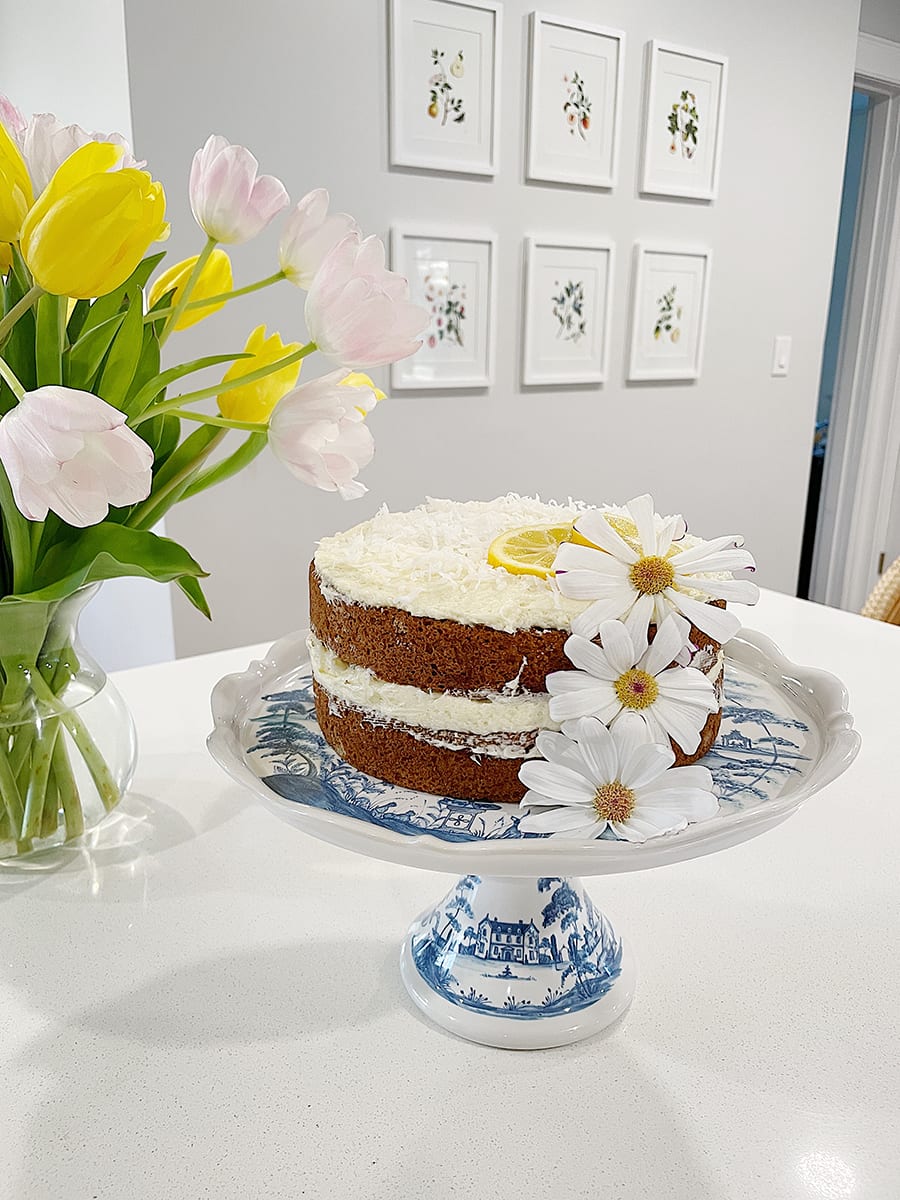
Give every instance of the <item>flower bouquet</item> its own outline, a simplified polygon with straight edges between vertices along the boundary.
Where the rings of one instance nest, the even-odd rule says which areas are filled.
[[[164,253],[149,251],[168,236],[164,192],[119,136],[87,133],[46,113],[27,120],[0,97],[0,833],[0,858],[75,838],[119,801],[134,771],[135,743],[129,715],[101,671],[77,648],[76,621],[82,605],[101,581],[123,575],[175,582],[195,607],[210,615],[200,581],[206,574],[188,550],[153,530],[173,505],[231,477],[267,447],[302,482],[352,498],[366,492],[357,477],[375,449],[365,418],[383,395],[361,371],[414,354],[429,317],[410,301],[406,281],[385,268],[384,246],[345,214],[329,214],[327,192],[313,190],[289,213],[279,240],[277,273],[236,289],[227,247],[247,242],[291,205],[281,181],[261,174],[250,151],[213,135],[193,158],[189,186],[192,212],[206,239],[197,255],[159,272]],[[239,353],[215,354],[163,367],[160,354],[172,334],[208,318],[236,297],[285,280],[304,290],[308,343],[286,342],[260,325]],[[297,385],[301,361],[318,350],[334,368],[320,378]],[[207,369],[223,371],[218,382],[196,387],[190,377]],[[216,399],[214,414],[195,406]],[[237,445],[215,453],[229,436]]]

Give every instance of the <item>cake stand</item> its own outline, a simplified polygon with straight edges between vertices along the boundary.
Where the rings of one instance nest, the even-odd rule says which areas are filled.
[[[589,1037],[623,1015],[634,994],[635,966],[630,949],[586,893],[580,877],[651,868],[722,850],[771,829],[847,768],[860,748],[842,684],[829,673],[790,664],[767,637],[745,630],[727,646],[725,703],[719,740],[704,761],[712,770],[721,806],[714,818],[636,845],[605,836],[580,842],[521,832],[516,805],[467,802],[398,788],[353,769],[326,744],[316,724],[304,631],[277,641],[264,660],[219,681],[212,693],[214,728],[207,741],[214,760],[291,825],[326,842],[401,865],[451,872],[461,877],[445,898],[414,921],[402,946],[400,970],[412,1000],[432,1021],[464,1038],[492,1046],[527,1049],[557,1046]]]

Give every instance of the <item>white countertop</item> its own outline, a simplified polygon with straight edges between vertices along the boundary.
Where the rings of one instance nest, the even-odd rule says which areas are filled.
[[[638,990],[626,1022],[604,1037],[549,1052],[507,1052],[459,1041],[420,1018],[399,982],[398,947],[411,919],[446,890],[448,877],[382,864],[312,840],[288,827],[223,775],[206,753],[210,688],[222,674],[242,668],[265,647],[247,648],[120,674],[116,679],[135,713],[142,749],[134,791],[104,826],[93,851],[72,851],[60,869],[0,873],[0,1195],[5,1200],[310,1200],[438,1198],[643,1200],[893,1200],[900,1195],[900,964],[898,960],[900,801],[897,766],[900,630],[768,592],[747,622],[773,637],[790,658],[834,671],[847,684],[864,747],[851,769],[778,829],[726,852],[661,869],[588,881],[592,894],[630,941],[639,961]]]

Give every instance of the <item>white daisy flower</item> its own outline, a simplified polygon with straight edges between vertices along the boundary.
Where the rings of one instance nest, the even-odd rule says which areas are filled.
[[[537,747],[544,758],[525,761],[518,776],[529,789],[519,807],[530,810],[519,822],[520,831],[571,839],[594,838],[610,827],[617,838],[635,842],[684,829],[688,823],[712,818],[719,809],[709,769],[696,765],[673,768],[674,754],[669,747],[649,742],[646,726],[633,714],[625,714],[610,731],[597,718],[583,718],[575,723],[574,737],[545,731],[538,736]]]
[[[720,707],[712,682],[694,667],[671,666],[687,641],[689,623],[673,612],[660,624],[654,640],[641,655],[622,621],[605,621],[600,629],[601,646],[573,633],[563,649],[577,670],[558,671],[547,675],[546,686],[551,697],[549,708],[551,719],[561,723],[593,715],[606,725],[616,722],[624,712],[635,712],[645,724],[653,741],[669,746],[670,737],[687,755],[696,752],[707,717]]]
[[[756,567],[752,554],[741,548],[744,540],[734,534],[680,549],[677,544],[686,531],[682,516],[667,517],[657,528],[651,496],[644,495],[630,501],[626,508],[637,530],[637,549],[624,540],[600,510],[593,510],[576,519],[575,528],[592,546],[563,542],[554,562],[557,585],[564,596],[596,601],[572,622],[572,632],[587,638],[595,637],[604,620],[623,619],[638,649],[646,646],[648,625],[659,625],[669,612],[679,612],[710,637],[723,644],[740,629],[740,621],[733,614],[686,593],[692,591],[708,598],[754,604],[759,598],[759,588],[749,580],[707,578],[714,574]]]

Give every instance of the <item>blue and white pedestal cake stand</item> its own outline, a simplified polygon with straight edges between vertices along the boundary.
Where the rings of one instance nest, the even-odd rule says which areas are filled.
[[[560,1046],[595,1034],[625,1013],[635,992],[635,964],[627,943],[593,904],[579,877],[661,866],[717,851],[756,836],[785,820],[805,800],[843,772],[860,748],[843,686],[831,674],[790,664],[767,637],[745,630],[727,646],[725,703],[720,738],[704,762],[712,770],[721,805],[715,818],[637,845],[605,837],[579,842],[520,832],[518,806],[460,801],[399,788],[354,770],[325,743],[315,719],[304,631],[275,643],[265,660],[218,682],[211,697],[215,727],[208,740],[212,756],[231,776],[263,798],[284,820],[329,843],[399,864],[464,874],[445,898],[414,921],[402,948],[400,971],[411,998],[432,1021],[466,1039],[498,1047],[528,1049]]]

